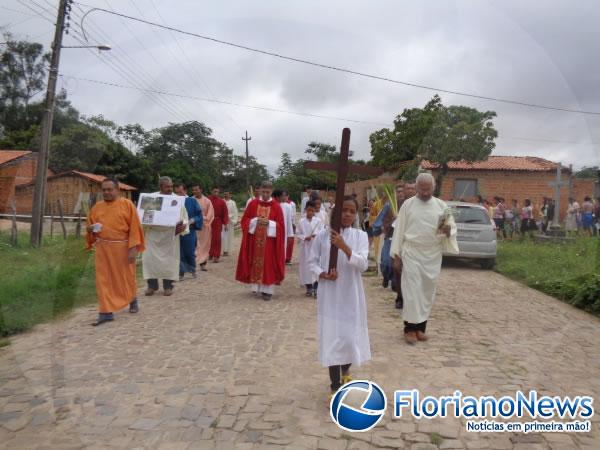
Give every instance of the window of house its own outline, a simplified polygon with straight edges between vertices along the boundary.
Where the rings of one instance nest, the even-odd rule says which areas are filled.
[[[477,179],[456,179],[454,186],[454,200],[467,199],[478,195],[478,183]]]

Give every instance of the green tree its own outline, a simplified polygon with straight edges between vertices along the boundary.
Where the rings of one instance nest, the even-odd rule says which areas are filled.
[[[495,147],[494,139],[498,136],[492,121],[496,114],[492,111],[481,112],[473,108],[462,106],[444,106],[439,96],[435,95],[422,109],[418,108],[406,109],[394,120],[394,130],[383,129],[370,135],[372,163],[390,170],[399,169],[402,162],[416,160],[417,162],[425,159],[437,164],[440,168],[437,178],[436,194],[440,193],[443,177],[447,174],[449,162],[463,160],[471,162],[486,160]]]
[[[584,166],[583,168],[578,171],[574,173],[574,176],[578,178],[598,178],[600,181],[600,166]]]
[[[56,172],[61,172],[74,169],[90,172],[94,172],[99,161],[109,148],[110,140],[101,130],[84,123],[77,123],[66,127],[60,134],[52,136],[51,145],[49,166]]]
[[[0,108],[5,111],[7,107],[14,111],[18,106],[24,106],[26,112],[30,99],[44,89],[46,72],[45,65],[49,60],[49,55],[44,53],[42,44],[23,41],[14,41],[10,33],[4,33],[5,46],[0,56]]]
[[[281,156],[281,161],[280,165],[277,170],[278,177],[284,177],[292,174],[294,169],[294,165],[291,158],[289,154],[284,152]]]

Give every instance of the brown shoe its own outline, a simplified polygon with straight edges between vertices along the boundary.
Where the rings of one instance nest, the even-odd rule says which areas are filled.
[[[213,261],[213,263],[219,263],[220,262],[219,258],[214,258]]]
[[[155,291],[155,290],[151,288],[147,288],[145,291],[145,296],[150,296],[154,295]]]
[[[417,331],[416,334],[417,340],[420,341],[426,341],[428,340],[428,336],[423,332],[421,331]]]
[[[404,334],[405,340],[408,344],[413,345],[415,345],[416,344],[418,340],[415,332],[411,331]]]
[[[165,289],[164,292],[164,296],[171,296],[173,294],[173,290],[171,289]]]

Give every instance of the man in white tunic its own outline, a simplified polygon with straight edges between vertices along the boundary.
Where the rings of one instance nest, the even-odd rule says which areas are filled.
[[[222,234],[223,256],[227,256],[231,253],[234,235],[234,228],[238,221],[238,209],[236,203],[232,198],[230,192],[224,192],[224,199],[227,206],[229,223],[227,227],[223,230]]]
[[[144,231],[146,242],[146,250],[142,256],[143,268],[143,277],[147,282],[147,288],[144,295],[151,296],[159,289],[159,280],[162,279],[164,296],[170,296],[173,292],[173,283],[179,276],[180,252],[180,242],[179,235],[184,235],[188,233],[188,215],[182,200],[180,214],[180,220],[175,228],[170,227],[144,226]],[[160,177],[159,182],[160,194],[167,195],[173,195],[173,181],[168,177]]]
[[[369,247],[367,234],[363,231],[352,227],[358,206],[355,200],[350,197],[346,197],[342,206],[342,225],[340,234],[329,228],[322,231],[315,237],[311,250],[310,269],[319,279],[317,298],[319,357],[322,366],[329,368],[332,393],[342,385],[352,380],[349,371],[351,364],[359,365],[371,359],[370,345],[368,333],[366,301],[361,274],[368,268],[368,259]],[[338,248],[337,268],[329,272],[329,260],[331,244]]]
[[[401,286],[404,303],[403,315],[405,340],[412,345],[419,341],[427,341],[426,326],[435,298],[437,283],[441,268],[443,250],[451,248],[457,253],[456,234],[456,225],[448,207],[445,202],[433,196],[435,181],[430,173],[420,173],[416,181],[416,196],[405,201],[400,209],[393,234],[390,252],[396,270],[402,271]]]

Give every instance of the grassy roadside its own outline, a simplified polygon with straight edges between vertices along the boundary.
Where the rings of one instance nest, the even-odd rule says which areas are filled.
[[[528,286],[558,298],[568,303],[592,313],[600,316],[600,239],[580,238],[575,243],[567,244],[545,243],[535,243],[529,240],[523,241],[503,241],[499,243],[496,271],[508,277],[522,282]]]
[[[42,249],[29,248],[28,235],[21,233],[18,247],[10,247],[8,234],[0,233],[0,338],[24,331],[39,323],[47,322],[82,305],[96,302],[95,290],[94,259],[91,253],[84,251],[84,240],[72,238],[65,240],[61,238],[46,238]]]

